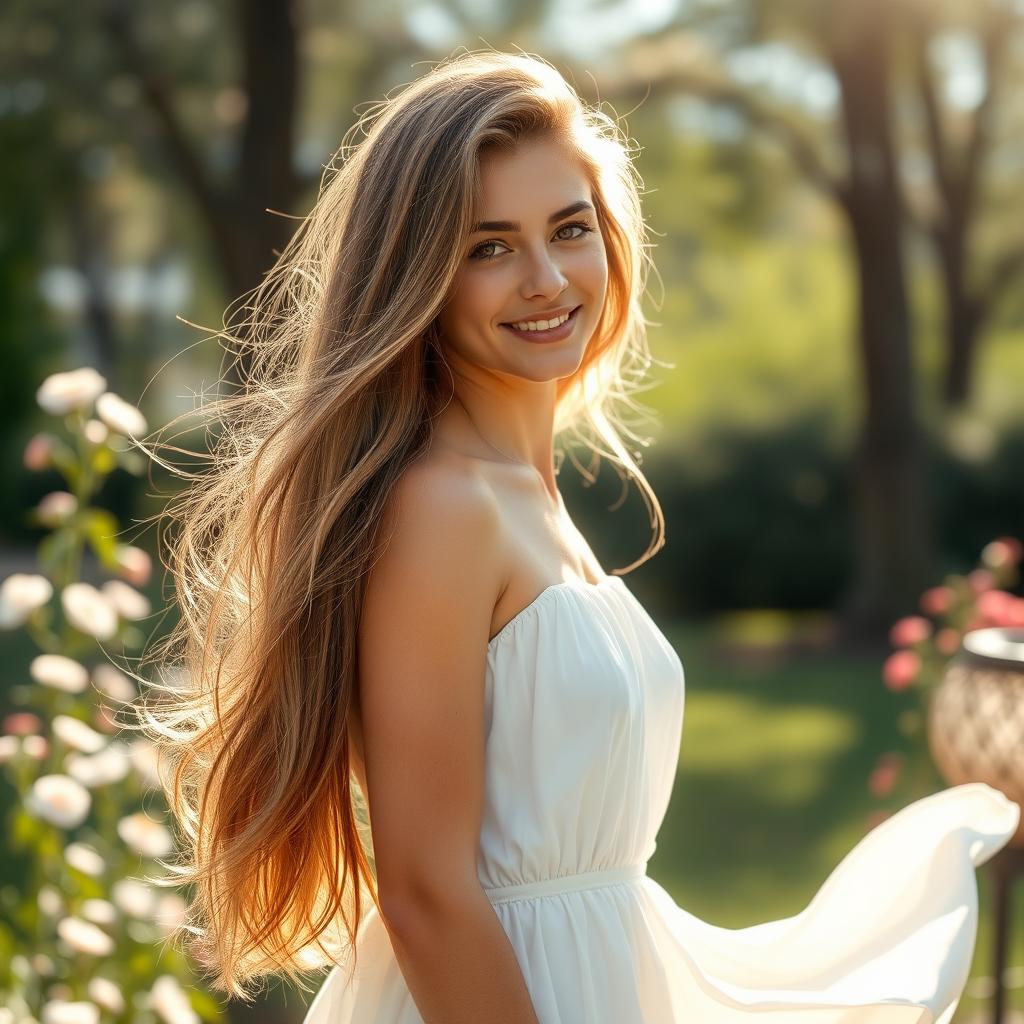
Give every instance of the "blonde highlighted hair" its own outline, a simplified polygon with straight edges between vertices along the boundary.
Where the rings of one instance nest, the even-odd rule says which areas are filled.
[[[348,957],[369,898],[380,908],[368,849],[365,804],[352,770],[349,724],[357,699],[356,636],[365,579],[386,538],[379,535],[382,514],[400,474],[428,447],[433,421],[452,396],[436,323],[457,272],[477,213],[480,153],[546,134],[565,142],[587,173],[607,254],[609,277],[605,307],[577,372],[557,383],[556,433],[569,432],[591,451],[590,467],[571,459],[590,483],[602,454],[642,491],[656,533],[648,557],[664,544],[661,508],[627,446],[648,444],[621,421],[616,406],[643,409],[631,399],[652,361],[640,306],[650,260],[630,142],[612,117],[586,104],[554,68],[535,56],[483,50],[452,57],[370,110],[350,129],[322,181],[319,198],[261,285],[247,296],[242,330],[218,332],[249,357],[241,391],[198,409],[214,437],[203,471],[184,473],[192,482],[162,511],[180,621],[141,661],[175,673],[177,684],[151,682],[135,706],[135,725],[158,744],[164,789],[177,822],[181,858],[168,866],[175,883],[190,887],[186,950],[212,974],[215,989],[250,999],[254,980],[278,973],[301,985],[303,973]]]

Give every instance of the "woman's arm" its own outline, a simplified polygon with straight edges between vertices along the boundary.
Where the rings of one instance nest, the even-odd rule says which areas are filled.
[[[379,894],[384,919],[398,962],[418,1009],[427,1024],[538,1024],[516,954],[477,878],[477,859],[484,795],[484,685],[487,643],[493,606],[503,583],[498,513],[489,490],[455,467],[420,463],[406,471],[396,489],[384,536],[392,539],[368,579],[358,639],[360,691],[369,811]]]

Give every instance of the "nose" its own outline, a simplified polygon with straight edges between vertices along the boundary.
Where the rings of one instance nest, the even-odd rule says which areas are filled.
[[[551,256],[550,252],[543,248],[529,263],[529,272],[523,282],[521,292],[524,299],[532,299],[540,297],[548,300],[562,293],[568,285],[568,280],[558,264]]]

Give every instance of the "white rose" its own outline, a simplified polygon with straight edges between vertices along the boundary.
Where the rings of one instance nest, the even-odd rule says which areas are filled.
[[[89,406],[105,391],[107,380],[93,368],[85,367],[71,371],[55,373],[45,378],[36,393],[37,403],[45,412],[55,415],[62,415]]]
[[[73,749],[84,753],[91,754],[103,749],[107,743],[107,738],[79,719],[68,715],[61,714],[54,717],[52,724],[53,733],[65,744]]]
[[[18,736],[12,735],[4,735],[0,737],[0,764],[6,763],[14,759],[17,755],[21,748],[21,740]]]
[[[175,977],[170,975],[163,975],[156,980],[150,992],[150,1006],[166,1024],[199,1024],[199,1017],[192,1008],[187,994]]]
[[[65,859],[71,867],[91,877],[101,877],[106,868],[106,864],[103,858],[93,847],[81,842],[72,842],[65,848]]]
[[[96,402],[96,410],[98,415],[102,420],[112,431],[127,436],[138,436],[145,432],[147,423],[142,413],[134,406],[125,401],[113,392],[107,392],[99,396]]]
[[[149,918],[154,910],[155,898],[152,887],[135,879],[120,879],[111,886],[111,897],[117,908],[127,915],[137,918]]]
[[[75,828],[85,820],[91,807],[91,797],[88,791],[79,783],[65,775],[59,774],[42,775],[35,781],[25,799],[25,807],[35,816],[65,829]]]
[[[31,759],[38,762],[42,760],[47,755],[49,748],[49,742],[45,737],[38,735],[25,735],[22,741],[22,751]]]
[[[66,656],[54,654],[42,654],[33,659],[29,667],[29,672],[33,679],[43,685],[68,693],[80,693],[88,686],[88,672],[80,663]]]
[[[116,921],[117,913],[115,906],[109,901],[101,898],[90,898],[83,901],[80,910],[81,916],[92,923],[99,925],[111,925]]]
[[[44,1006],[42,1012],[42,1024],[98,1024],[100,1017],[100,1010],[94,1003],[83,1001],[67,1001],[60,999],[51,999]]]
[[[118,834],[133,851],[147,857],[158,857],[168,855],[173,849],[173,838],[170,832],[160,823],[150,818],[143,812],[137,812],[120,819],[117,825]]]
[[[91,444],[96,445],[103,444],[109,435],[108,427],[102,421],[95,419],[90,419],[85,424],[83,428],[83,433],[86,439]]]
[[[104,583],[101,588],[102,593],[120,616],[125,619],[132,620],[142,619],[149,615],[151,608],[149,600],[141,593],[123,581],[119,580],[111,580]]]
[[[0,585],[0,629],[13,629],[22,625],[38,609],[49,601],[53,592],[52,584],[43,575],[26,573],[12,573]]]
[[[121,990],[115,983],[103,977],[97,976],[88,981],[87,992],[90,998],[112,1014],[119,1015],[125,1010],[125,1000]]]
[[[63,899],[59,891],[53,885],[43,885],[39,890],[37,898],[38,905],[43,914],[49,917],[57,917],[64,912],[64,904]]]
[[[110,639],[116,633],[118,622],[116,610],[102,593],[90,584],[83,582],[76,582],[65,587],[61,593],[61,600],[64,611],[71,625],[81,632],[99,639]]]
[[[61,939],[76,952],[97,956],[106,956],[113,952],[115,947],[113,939],[98,927],[78,917],[63,918],[57,925],[57,932]]]
[[[68,491],[58,490],[45,494],[36,507],[36,514],[43,525],[54,527],[65,523],[78,510],[78,502],[76,497]]]
[[[106,662],[98,665],[93,671],[92,679],[94,684],[103,694],[120,703],[126,703],[132,701],[136,695],[136,689],[130,678],[112,665]]]
[[[113,741],[104,749],[92,755],[70,754],[65,758],[65,769],[70,776],[83,785],[90,789],[120,781],[128,774],[131,766],[126,743],[119,741]]]
[[[31,961],[33,970],[41,977],[51,977],[55,972],[55,966],[53,960],[45,954],[37,953],[32,956]]]
[[[136,586],[146,585],[150,577],[152,569],[152,560],[150,556],[145,550],[133,545],[120,545],[115,550],[115,557],[118,567],[118,572],[130,583]]]

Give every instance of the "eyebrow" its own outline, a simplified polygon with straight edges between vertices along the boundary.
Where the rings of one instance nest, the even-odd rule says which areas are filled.
[[[521,223],[513,221],[481,221],[475,227],[472,233],[487,231],[502,232],[517,232],[521,230]],[[580,200],[551,215],[548,219],[548,223],[552,224],[576,213],[586,210],[593,212],[593,206],[587,200]]]

